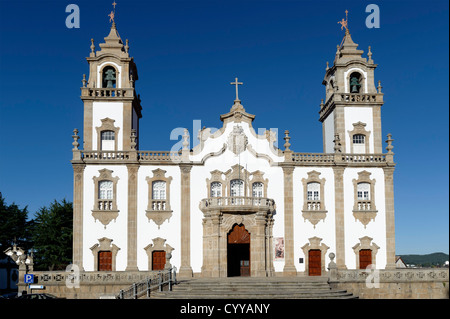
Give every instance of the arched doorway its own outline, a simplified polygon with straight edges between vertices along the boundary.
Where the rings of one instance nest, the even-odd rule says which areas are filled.
[[[232,229],[228,234],[227,239],[227,277],[240,276],[250,276],[250,233],[246,230],[244,225],[235,224]]]

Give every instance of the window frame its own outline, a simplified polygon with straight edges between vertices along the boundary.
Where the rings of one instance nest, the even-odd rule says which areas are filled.
[[[117,183],[120,177],[112,177],[113,170],[103,169],[99,171],[100,175],[98,177],[94,176],[93,178],[94,186],[94,205],[92,211],[92,215],[95,220],[100,220],[105,228],[112,220],[117,218],[119,211],[117,205]],[[100,198],[100,186],[103,182],[108,182],[112,183],[112,198]]]
[[[321,173],[314,170],[307,173],[308,177],[302,179],[303,189],[303,202],[302,215],[304,219],[310,221],[314,228],[320,220],[324,220],[326,218],[327,212],[325,205],[325,193],[324,191],[326,179],[324,178],[320,178]],[[318,184],[318,189],[317,198],[314,190],[308,191],[308,185],[313,184],[313,183]],[[309,192],[311,192],[311,196],[309,196]]]

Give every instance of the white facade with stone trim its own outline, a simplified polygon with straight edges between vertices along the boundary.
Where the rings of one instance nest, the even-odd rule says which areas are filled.
[[[97,271],[100,266],[113,268],[117,271],[136,270],[147,271],[151,267],[161,267],[150,253],[157,249],[164,251],[166,262],[163,267],[176,266],[182,276],[226,276],[244,274],[232,272],[234,260],[228,253],[239,245],[248,245],[249,253],[242,253],[243,260],[247,260],[249,276],[310,275],[314,266],[307,254],[310,250],[322,250],[320,274],[325,275],[330,252],[335,253],[338,266],[352,269],[362,267],[353,248],[368,238],[377,249],[371,259],[379,269],[395,267],[395,235],[392,186],[393,161],[392,140],[389,135],[387,153],[381,153],[381,122],[379,109],[383,103],[381,89],[375,90],[373,59],[365,60],[347,32],[332,67],[328,68],[323,83],[326,87],[326,99],[321,105],[320,120],[323,124],[324,154],[297,153],[290,149],[289,136],[286,130],[284,150],[275,146],[276,136],[267,130],[258,134],[252,126],[255,116],[247,113],[237,96],[229,112],[220,116],[223,126],[213,133],[207,128],[190,134],[199,135],[200,143],[191,150],[184,135],[181,151],[154,152],[138,150],[138,140],[147,138],[138,134],[142,107],[134,89],[134,81],[138,80],[136,67],[114,25],[97,52],[91,45],[89,82],[81,87],[84,106],[83,149],[79,149],[78,136],[75,132],[72,164],[74,168],[74,262],[86,271]],[[117,150],[102,150],[98,135],[104,119],[113,120]],[[351,149],[354,124],[364,125],[369,152],[355,154]],[[114,198],[97,198],[100,174],[105,168],[114,180]],[[102,260],[96,247],[105,238],[117,247],[115,258]],[[361,198],[354,188],[360,177],[369,179],[372,198]],[[313,175],[321,180],[319,198],[308,197],[305,185]],[[230,243],[234,225],[244,226],[250,237],[236,243]],[[208,182],[214,179],[222,183],[221,197],[212,197]],[[155,199],[151,188],[158,179],[157,174],[167,187]],[[232,196],[231,181],[242,179],[243,196]],[[359,86],[347,79],[358,69],[361,74]],[[252,184],[258,178],[259,184],[259,198],[252,195]],[[105,64],[114,68],[107,81],[103,72]],[[284,247],[275,246],[273,240],[283,238]],[[342,181],[334,174],[343,169]],[[365,208],[355,212],[355,207]]]

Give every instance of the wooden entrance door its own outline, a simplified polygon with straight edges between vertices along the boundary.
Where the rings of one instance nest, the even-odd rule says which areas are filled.
[[[100,251],[98,254],[98,271],[112,271],[112,252],[110,251]]]
[[[166,252],[164,251],[153,251],[152,254],[152,270],[162,270],[165,268],[166,260]]]
[[[236,224],[228,235],[227,256],[227,262],[228,266],[227,268],[229,277],[234,276],[250,276],[250,233],[246,230],[244,225],[238,225]]]
[[[366,269],[368,265],[372,264],[372,251],[369,249],[361,249],[359,252],[359,268],[362,269]]]
[[[321,250],[309,250],[309,276],[321,276]]]

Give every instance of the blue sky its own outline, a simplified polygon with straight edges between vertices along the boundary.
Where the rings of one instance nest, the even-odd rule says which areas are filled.
[[[130,41],[130,52],[137,63],[139,78],[135,86],[142,99],[143,115],[140,126],[140,149],[145,150],[169,150],[176,141],[169,140],[170,132],[177,127],[186,127],[192,132],[193,120],[201,120],[201,126],[220,127],[219,115],[228,112],[234,100],[234,88],[229,84],[237,76],[243,83],[239,96],[248,112],[256,115],[254,126],[258,128],[278,128],[279,133],[290,130],[292,149],[297,152],[322,152],[322,128],[318,118],[319,103],[325,92],[322,82],[327,60],[332,64],[336,48],[344,34],[337,22],[345,17],[345,10],[349,10],[349,26],[353,39],[366,54],[368,45],[372,47],[373,59],[378,66],[374,78],[382,83],[385,103],[382,109],[382,134],[392,133],[396,163],[395,183],[396,237],[397,254],[449,252],[449,170],[448,110],[449,106],[449,14],[447,1],[180,1],[117,1],[116,10],[116,24],[121,37]],[[111,1],[21,1],[0,0],[0,189],[9,204],[14,202],[21,207],[28,206],[31,218],[40,207],[49,205],[54,199],[72,199],[73,172],[71,166],[72,130],[77,127],[81,132],[83,121],[83,102],[79,99],[82,74],[88,72],[87,57],[90,51],[90,39],[94,38],[96,46],[108,35],[110,26],[108,14],[112,9]],[[376,3],[380,9],[380,29],[370,29],[365,26],[366,5]],[[80,9],[80,29],[66,28],[66,5],[76,3]],[[280,135],[279,144],[285,143]]]

